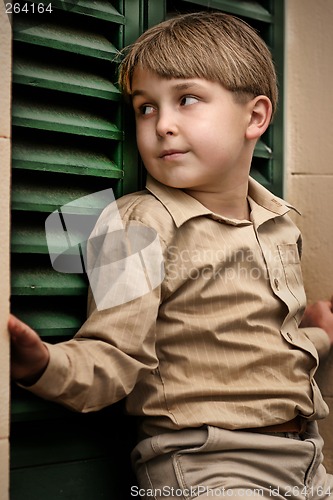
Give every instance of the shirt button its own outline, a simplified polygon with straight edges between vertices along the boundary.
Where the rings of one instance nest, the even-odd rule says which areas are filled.
[[[289,332],[286,334],[290,341],[294,341],[293,340],[292,336]]]
[[[279,281],[276,277],[274,280],[274,284],[277,290],[279,290]]]

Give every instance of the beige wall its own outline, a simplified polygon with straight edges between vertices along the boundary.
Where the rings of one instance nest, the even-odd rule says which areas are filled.
[[[303,233],[303,269],[306,292],[309,300],[328,299],[333,295],[333,229],[332,225],[333,211],[333,70],[333,0],[286,0],[286,26],[285,131],[285,197],[301,211],[302,216],[295,219]],[[332,415],[319,426],[326,441],[325,452],[325,463],[333,474],[333,437],[332,433],[333,417],[333,352],[323,366],[319,374],[318,379],[326,400],[331,408]]]
[[[9,311],[9,199],[10,177],[10,92],[11,70],[11,33],[10,24],[4,10],[4,3],[0,2],[0,63],[1,73],[0,96],[0,171],[1,175],[0,190],[0,277],[1,288],[0,293],[1,298],[0,305],[0,402],[0,500],[7,500],[8,496],[9,442],[9,345],[6,325]]]

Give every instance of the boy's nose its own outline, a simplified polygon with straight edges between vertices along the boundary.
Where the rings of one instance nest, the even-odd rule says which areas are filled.
[[[165,111],[159,113],[156,125],[156,130],[157,136],[162,137],[164,137],[168,135],[175,135],[177,132],[177,127],[176,118],[173,113]]]

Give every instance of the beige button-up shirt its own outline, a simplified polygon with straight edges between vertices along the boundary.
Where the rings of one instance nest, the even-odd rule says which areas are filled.
[[[299,413],[310,420],[326,417],[328,410],[314,379],[319,354],[329,350],[329,342],[326,333],[319,329],[299,329],[298,325],[306,303],[302,280],[299,254],[300,234],[288,215],[290,207],[250,178],[248,198],[251,210],[251,221],[231,220],[214,213],[181,190],[166,187],[149,177],[146,190],[125,196],[116,201],[123,228],[133,224],[143,228],[151,228],[158,234],[163,256],[164,277],[162,281],[140,296],[99,310],[94,300],[90,300],[89,317],[72,341],[50,346],[50,363],[38,383],[29,388],[35,393],[79,411],[95,411],[125,397],[128,413],[142,417],[143,431],[148,435],[189,427],[199,427],[206,424],[229,429],[261,427],[290,420]],[[112,223],[114,207],[110,206],[103,211],[91,238],[98,237],[100,229]],[[102,250],[106,254],[114,252],[106,242]],[[121,283],[130,283],[132,277],[126,276]]]

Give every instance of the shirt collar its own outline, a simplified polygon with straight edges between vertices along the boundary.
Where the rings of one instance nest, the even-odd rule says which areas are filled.
[[[278,197],[273,194],[250,176],[249,181],[249,186],[248,193],[249,197],[262,207],[276,215],[283,215],[292,209],[299,213],[297,209],[282,199]]]
[[[169,187],[162,184],[148,174],[147,179],[146,187],[166,208],[172,217],[177,227],[180,227],[182,224],[190,219],[201,216],[210,216],[215,219],[223,221],[230,224],[241,224],[245,221],[233,221],[217,214],[215,214],[195,199],[180,189]],[[252,178],[249,178],[249,201],[253,200],[259,209],[261,206],[264,210],[261,213],[259,224],[273,217],[286,214],[289,210],[294,208],[283,200],[277,197]],[[245,223],[251,224],[251,222],[247,221]]]
[[[162,184],[148,174],[147,179],[146,187],[166,208],[172,217],[177,227],[179,227],[189,219],[205,215],[212,215],[211,211],[194,198],[190,196],[180,189],[172,188]]]

